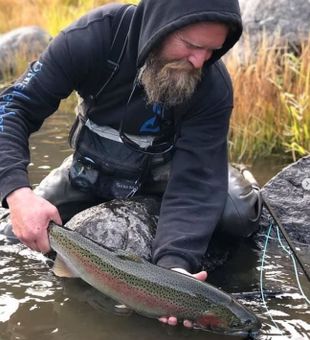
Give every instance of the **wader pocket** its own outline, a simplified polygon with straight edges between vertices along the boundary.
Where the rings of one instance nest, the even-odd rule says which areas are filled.
[[[121,142],[103,137],[92,131],[88,127],[84,125],[80,131],[77,144],[69,174],[72,185],[82,191],[94,193],[96,195],[103,198],[124,198],[132,196],[139,188],[144,178],[144,175],[148,169],[149,160],[150,156],[137,151],[133,151]]]

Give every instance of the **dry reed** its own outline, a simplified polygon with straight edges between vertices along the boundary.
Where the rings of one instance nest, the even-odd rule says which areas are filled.
[[[309,137],[310,117],[309,92],[310,82],[310,38],[302,44],[300,53],[297,57],[287,45],[279,47],[280,38],[276,38],[271,48],[266,36],[262,35],[259,45],[254,49],[245,37],[243,47],[233,51],[227,56],[225,61],[233,80],[235,105],[231,122],[230,137],[230,150],[231,158],[236,161],[243,161],[273,154],[289,154],[293,160],[310,153],[310,141]]]
[[[75,19],[87,12],[89,10],[105,3],[118,2],[136,2],[134,1],[100,0],[31,0],[0,0],[0,33],[6,32],[15,28],[26,25],[37,25],[47,30],[52,36],[56,34]]]

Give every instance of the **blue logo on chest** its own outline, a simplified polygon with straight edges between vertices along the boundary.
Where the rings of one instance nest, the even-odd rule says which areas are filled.
[[[153,107],[153,113],[155,113],[155,116],[152,117],[145,121],[140,128],[140,132],[147,132],[156,133],[160,132],[160,120],[162,112],[162,108],[160,104],[154,104]]]

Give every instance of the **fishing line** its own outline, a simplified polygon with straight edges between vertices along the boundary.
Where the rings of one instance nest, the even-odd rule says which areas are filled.
[[[290,257],[293,263],[295,275],[298,287],[302,296],[308,304],[310,304],[310,300],[307,297],[303,291],[299,278],[296,261],[294,256],[292,252],[288,248],[283,245],[280,235],[278,226],[276,226],[277,235],[279,243],[282,248]]]
[[[302,260],[299,256],[299,254],[295,251],[293,242],[290,239],[290,238],[285,229],[282,225],[279,219],[276,215],[273,209],[264,195],[261,192],[262,199],[264,204],[274,221],[281,231],[281,232],[291,251],[294,255],[309,282],[310,282],[310,276],[308,273]]]
[[[265,236],[266,238],[261,261],[260,274],[260,288],[262,301],[268,315],[270,319],[276,328],[280,333],[282,335],[284,335],[274,320],[268,307],[266,302],[264,293],[263,284],[263,274],[265,262],[266,253],[272,227],[273,226],[271,222],[268,231]]]

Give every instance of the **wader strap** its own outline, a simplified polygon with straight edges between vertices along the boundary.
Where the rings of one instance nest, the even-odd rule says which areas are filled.
[[[105,88],[115,75],[119,69],[119,66],[125,50],[127,44],[128,38],[128,34],[129,28],[134,10],[136,6],[130,5],[126,8],[122,14],[120,21],[116,30],[115,36],[109,53],[108,58],[106,63],[107,77],[105,82],[98,92],[93,96],[92,100],[96,100],[100,95]]]
[[[77,116],[76,120],[71,129],[69,135],[69,143],[71,147],[75,147],[79,134],[79,132],[87,120],[89,108],[92,106],[115,75],[119,69],[119,66],[125,50],[127,43],[127,37],[129,28],[134,11],[137,6],[131,5],[127,6],[124,6],[121,10],[117,15],[115,19],[116,24],[118,22],[116,29],[112,25],[112,31],[115,32],[114,37],[108,56],[105,67],[106,71],[104,75],[105,82],[99,90],[95,95],[90,95],[84,100],[78,96],[78,104],[76,108],[76,112]]]

